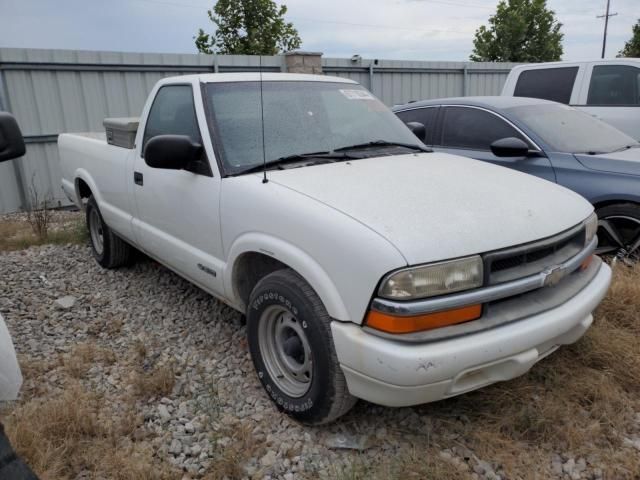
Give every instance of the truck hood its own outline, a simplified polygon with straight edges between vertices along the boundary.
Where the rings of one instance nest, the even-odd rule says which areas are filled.
[[[268,172],[270,181],[315,199],[345,214],[381,235],[396,247],[410,265],[476,254],[525,243],[554,235],[575,225],[586,218],[594,209],[585,199],[567,189],[529,175],[475,160],[442,153],[421,153],[398,156],[389,156]]]
[[[595,155],[581,154],[575,154],[576,159],[587,168],[599,171],[625,174],[632,175],[640,175],[640,148],[631,148],[623,151],[606,154]]]

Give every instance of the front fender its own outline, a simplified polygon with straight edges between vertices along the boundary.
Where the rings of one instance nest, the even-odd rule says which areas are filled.
[[[350,321],[348,311],[335,285],[325,270],[312,257],[296,246],[282,239],[261,232],[250,232],[242,235],[234,241],[229,251],[227,266],[224,273],[224,285],[226,296],[236,305],[240,306],[244,304],[234,290],[233,267],[241,254],[255,252],[267,255],[287,265],[301,275],[317,293],[331,317],[337,320]]]

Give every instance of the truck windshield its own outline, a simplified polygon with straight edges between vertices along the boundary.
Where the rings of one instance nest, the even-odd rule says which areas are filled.
[[[271,162],[277,159],[314,152],[332,152],[337,149],[374,142],[379,144],[370,146],[372,150],[384,148],[381,141],[392,143],[415,145],[419,148],[425,148],[406,126],[383,104],[361,86],[347,83],[294,81],[263,81],[264,114],[264,140],[266,161]],[[259,82],[223,82],[206,84],[209,120],[213,125],[226,174],[237,174],[263,163]],[[398,148],[398,153],[410,153],[407,149]]]
[[[539,136],[555,150],[559,152],[600,154],[607,153],[638,145],[634,139],[606,123],[594,118],[588,114],[568,106],[559,104],[539,104],[506,108],[505,111],[512,114]]]

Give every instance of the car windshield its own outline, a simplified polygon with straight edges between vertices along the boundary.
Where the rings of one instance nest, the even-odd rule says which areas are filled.
[[[559,104],[540,104],[512,107],[504,110],[513,115],[529,128],[556,151],[574,153],[607,153],[633,146],[638,145],[637,141],[610,125],[574,108]]]
[[[270,162],[284,157],[319,152],[332,152],[337,149],[357,145],[366,150],[362,145],[372,141],[380,144],[370,146],[373,155],[376,149],[384,148],[393,150],[393,146],[385,145],[381,142],[408,144],[425,148],[406,126],[383,104],[365,89],[359,85],[347,83],[294,81],[264,81],[262,86],[264,105],[264,140],[266,161]],[[226,174],[237,174],[263,163],[260,99],[260,82],[225,82],[207,84],[206,89],[209,114]],[[395,150],[399,153],[409,153],[406,148],[399,147]]]

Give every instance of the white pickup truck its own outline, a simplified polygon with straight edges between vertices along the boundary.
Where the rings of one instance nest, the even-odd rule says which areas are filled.
[[[636,140],[640,140],[640,58],[616,58],[591,61],[569,61],[525,64],[514,67],[510,72],[503,88],[502,95],[540,98],[568,104],[614,126]]]
[[[153,88],[139,120],[106,120],[108,141],[103,134],[62,134],[58,141],[63,174],[62,186],[69,198],[85,209],[94,257],[107,269],[127,263],[133,246],[246,315],[249,348],[260,381],[279,409],[308,424],[328,422],[347,412],[358,398],[389,406],[407,406],[443,399],[520,375],[561,345],[577,341],[592,324],[592,312],[608,290],[611,269],[594,255],[597,221],[590,204],[572,191],[519,172],[451,155],[430,152],[392,112],[356,82],[341,78],[288,74],[250,73],[197,75],[163,79]]]

